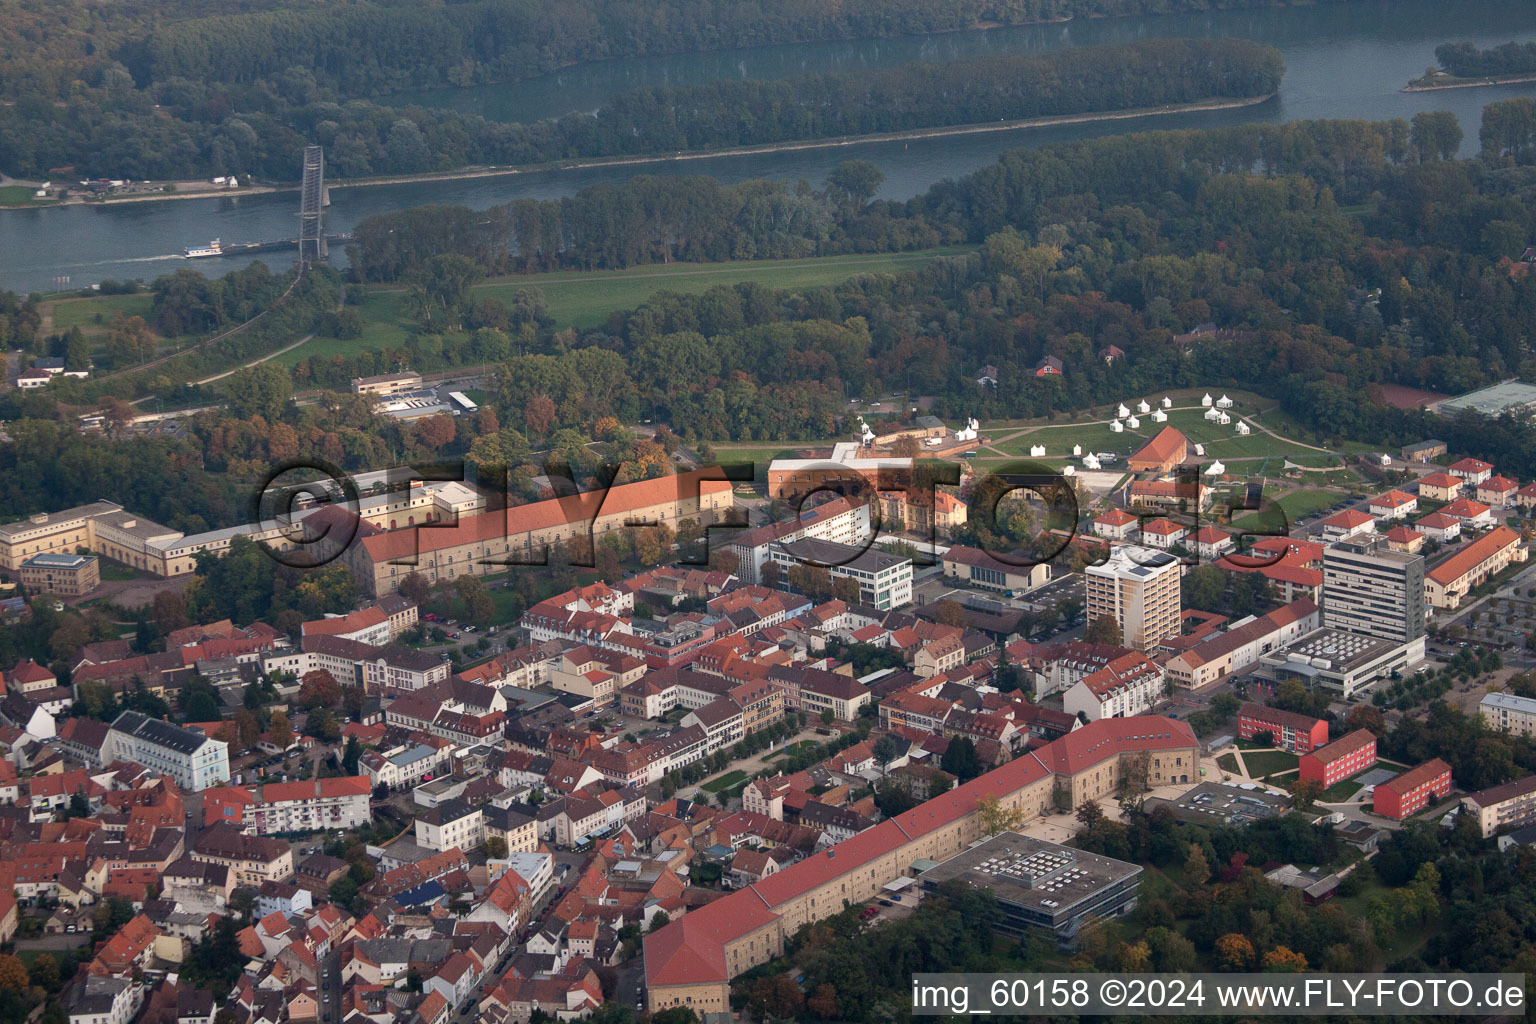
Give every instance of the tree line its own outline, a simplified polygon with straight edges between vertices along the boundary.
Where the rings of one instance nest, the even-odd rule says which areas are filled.
[[[1473,42],[1447,42],[1435,48],[1435,57],[1440,66],[1451,75],[1462,78],[1473,78],[1536,73],[1536,42],[1508,42],[1486,49],[1479,49]]]

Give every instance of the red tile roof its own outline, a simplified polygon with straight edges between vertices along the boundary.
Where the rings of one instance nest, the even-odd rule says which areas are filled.
[[[371,559],[377,563],[468,544],[484,543],[556,526],[647,508],[669,501],[681,501],[729,491],[732,485],[719,477],[720,469],[714,468],[609,487],[606,491],[598,490],[460,518],[451,525],[433,524],[431,528],[407,528],[364,538],[363,545]]]
[[[1386,790],[1402,796],[1416,788],[1432,781],[1451,770],[1449,765],[1441,758],[1435,758],[1402,773],[1384,783],[1377,785],[1377,791]]]
[[[1185,435],[1174,427],[1165,426],[1140,449],[1129,457],[1128,464],[1144,463],[1161,465],[1177,458],[1181,461],[1187,449],[1188,441]]]
[[[1433,567],[1427,577],[1444,586],[1450,585],[1481,563],[1509,545],[1519,541],[1519,536],[1507,527],[1499,526]]]

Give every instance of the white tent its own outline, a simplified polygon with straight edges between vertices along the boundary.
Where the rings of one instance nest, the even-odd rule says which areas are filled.
[[[1214,421],[1215,422],[1224,425],[1231,423],[1232,419],[1229,413],[1223,412],[1218,412]]]
[[[1247,423],[1240,420],[1236,423],[1236,432],[1240,435],[1249,435],[1251,431]]]
[[[1031,446],[1030,453],[1031,457],[1044,457],[1046,453],[1046,448],[1042,445]]]
[[[1202,406],[1209,407],[1213,405],[1213,397],[1208,393],[1204,395],[1202,402]]]
[[[1138,429],[1140,426],[1140,422],[1139,418],[1135,416],[1131,416],[1127,421],[1127,426],[1132,429]]]
[[[1204,418],[1208,421],[1216,421],[1222,414],[1221,412],[1213,408],[1209,408],[1204,414]]]
[[[1166,396],[1161,400],[1161,404],[1164,409],[1171,408],[1173,404],[1171,397]]]
[[[1147,401],[1144,399],[1137,403],[1137,411],[1140,413],[1145,414],[1151,411],[1151,407]]]
[[[1215,477],[1222,476],[1225,472],[1224,464],[1219,461],[1213,461],[1205,471],[1205,475]]]
[[[1080,445],[1074,445],[1072,451],[1073,457],[1080,457],[1082,454],[1082,450]]]
[[[1071,465],[1066,465],[1062,470],[1062,476],[1075,476],[1075,467]]]
[[[1116,419],[1109,424],[1109,428],[1111,431],[1116,433],[1123,432],[1124,426],[1120,420]]]
[[[1082,457],[1082,461],[1084,468],[1090,470],[1097,470],[1101,468],[1101,464],[1096,455],[1090,453]]]
[[[1234,401],[1224,394],[1221,398],[1217,400],[1216,405],[1220,408],[1227,409],[1233,407]]]
[[[1168,421],[1168,414],[1160,409],[1152,412],[1152,420],[1155,422],[1162,423]]]
[[[1129,415],[1129,410],[1123,403],[1118,405],[1116,415],[1119,418],[1123,418]]]

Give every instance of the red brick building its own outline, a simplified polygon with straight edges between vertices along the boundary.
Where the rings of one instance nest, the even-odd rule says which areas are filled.
[[[1317,750],[1301,756],[1299,760],[1299,778],[1320,780],[1326,788],[1376,764],[1376,736],[1367,730],[1359,729]]]
[[[1452,788],[1452,772],[1450,766],[1438,757],[1409,770],[1386,782],[1376,786],[1374,792],[1374,808],[1376,813],[1399,821],[1422,810],[1434,800],[1448,795]]]
[[[1263,733],[1271,733],[1276,746],[1295,754],[1306,754],[1326,745],[1328,740],[1328,726],[1324,720],[1251,702],[1243,705],[1239,713],[1239,737],[1250,740]]]

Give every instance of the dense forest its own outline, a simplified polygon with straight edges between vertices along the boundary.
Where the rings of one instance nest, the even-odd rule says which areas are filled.
[[[1277,397],[1322,440],[1357,436],[1386,444],[1436,433],[1536,474],[1530,429],[1522,424],[1427,424],[1423,414],[1361,401],[1373,383],[1395,382],[1453,392],[1536,369],[1526,351],[1526,326],[1536,314],[1536,282],[1515,263],[1532,236],[1536,173],[1501,150],[1465,162],[1445,159],[1461,140],[1455,119],[1427,113],[1410,122],[1320,122],[1122,136],[1008,153],[998,163],[906,202],[869,202],[849,190],[868,180],[853,172],[821,189],[754,183],[725,187],[708,180],[642,179],[557,201],[524,201],[478,214],[456,209],[401,211],[359,225],[356,266],[374,279],[410,281],[444,254],[465,258],[483,275],[549,266],[620,266],[671,259],[885,250],[943,243],[976,243],[978,254],[944,260],[912,275],[856,278],[843,286],[776,297],[751,288],[718,288],[700,297],[662,295],[599,329],[514,349],[501,416],[515,424],[530,397],[548,398],[569,426],[603,414],[664,416],[690,437],[764,439],[825,435],[846,398],[898,386],[937,396],[940,415],[1029,416],[1080,410],[1135,391],[1227,381]],[[582,351],[618,354],[632,379],[600,393],[588,390],[574,359]],[[1065,360],[1066,375],[1039,380],[1032,371],[1046,353]],[[976,388],[974,368],[989,362],[1002,370],[997,390]],[[1212,321],[1233,335],[1175,340]],[[1113,343],[1129,355],[1108,367],[1096,354]],[[336,372],[316,363],[299,371],[320,377]],[[451,346],[440,321],[426,334]],[[476,335],[467,318],[463,345]]]
[[[1043,55],[1008,56],[765,81],[723,81],[683,87],[643,88],[619,95],[600,110],[529,124],[499,123],[449,110],[394,109],[362,99],[339,104],[311,81],[285,81],[278,100],[217,117],[206,116],[213,85],[184,83],[160,90],[158,110],[144,96],[122,109],[139,127],[129,133],[101,107],[79,117],[40,100],[0,109],[0,131],[9,120],[18,129],[0,142],[0,166],[39,177],[66,163],[87,174],[159,179],[235,172],[279,179],[292,178],[305,141],[324,144],[330,171],[343,177],[449,170],[472,164],[506,165],[775,143],[835,136],[1168,105],[1209,99],[1264,96],[1276,90],[1283,68],[1278,51],[1241,40],[1155,40],[1120,46],[1095,47]]]
[[[1398,383],[1455,393],[1511,376],[1536,376],[1527,336],[1536,316],[1536,277],[1519,258],[1536,233],[1536,168],[1501,149],[1470,160],[1445,159],[1461,142],[1455,119],[1426,113],[1409,122],[1330,121],[1126,135],[1007,153],[994,165],[905,202],[871,201],[880,172],[859,161],[841,166],[819,187],[751,182],[726,187],[707,179],[643,179],[545,203],[526,201],[484,212],[434,207],[376,217],[358,227],[355,267],[375,279],[399,282],[412,336],[405,343],[355,357],[314,356],[287,372],[267,363],[219,382],[229,407],[189,418],[191,466],[249,481],[274,460],[316,456],[353,470],[434,456],[533,469],[542,450],[579,463],[592,439],[608,439],[614,456],[652,465],[655,453],[616,426],[652,417],[693,442],[821,438],[847,431],[847,399],[901,391],[934,396],[933,412],[947,420],[1064,415],[1167,387],[1241,387],[1277,398],[1314,444],[1359,437],[1387,447],[1436,435],[1520,478],[1536,477],[1536,426],[1518,418],[1445,420],[1371,401],[1373,384]],[[909,249],[941,243],[972,247],[905,273],[858,275],[840,285],[778,292],[745,283],[685,296],[664,292],[590,330],[555,330],[530,274],[527,288],[506,303],[475,290],[484,275],[553,266],[621,266],[650,261]],[[297,408],[285,400],[295,387],[345,388],[349,376],[398,368],[498,364],[479,416],[404,424],[378,418],[348,395]],[[53,399],[90,400],[78,381],[6,396],[0,414],[32,442],[0,468],[9,487],[0,504],[20,512],[65,499],[46,490],[53,465],[97,446],[74,435]],[[269,286],[257,271],[220,295],[194,272],[156,281],[155,316],[179,320]],[[270,331],[355,330],[355,310],[337,307],[335,273],[318,271]],[[144,511],[170,522],[180,512],[223,526],[223,509],[183,501],[172,488]],[[59,342],[40,338],[28,303],[0,299],[36,350]],[[1046,354],[1062,359],[1064,374],[1038,379],[1033,371]],[[997,387],[978,387],[974,373],[987,363],[999,368]],[[1489,120],[1504,124],[1519,100],[1489,106]],[[1107,364],[1101,352],[1112,344],[1126,354]]]
[[[1480,49],[1472,42],[1443,43],[1435,49],[1435,57],[1441,68],[1453,76],[1467,78],[1536,73],[1536,42],[1521,43],[1509,42],[1487,49]]]

